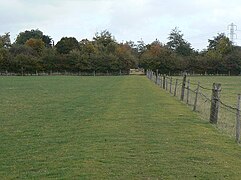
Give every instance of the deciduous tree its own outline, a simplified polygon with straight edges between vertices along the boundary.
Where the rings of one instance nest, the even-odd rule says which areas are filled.
[[[47,47],[51,47],[52,45],[52,38],[50,36],[42,34],[44,33],[38,29],[34,30],[33,29],[29,31],[27,30],[23,32],[20,32],[16,39],[15,43],[19,45],[22,45],[26,43],[26,41],[27,41],[32,38],[35,39],[40,39],[45,43],[43,44]]]
[[[5,35],[0,35],[0,48],[10,48],[11,46],[10,33],[9,32],[7,33],[3,34]]]
[[[77,38],[71,37],[64,37],[56,44],[55,48],[56,47],[57,52],[59,52],[61,54],[66,54],[70,53],[70,51],[79,49],[79,44],[77,40],[75,39]]]
[[[36,51],[38,55],[42,55],[41,54],[44,48],[44,42],[40,39],[36,39],[32,38],[26,41],[25,45],[30,47],[35,51]]]

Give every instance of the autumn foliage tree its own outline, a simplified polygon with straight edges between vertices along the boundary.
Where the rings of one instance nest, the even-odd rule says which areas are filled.
[[[32,38],[28,40],[27,40],[25,44],[25,45],[30,47],[35,51],[36,51],[39,56],[42,52],[44,48],[44,42],[40,39],[36,39]]]
[[[132,40],[125,43],[119,43],[110,32],[106,30],[96,33],[91,40],[85,39],[79,41],[73,37],[63,37],[54,47],[52,44],[52,39],[39,30],[21,31],[12,45],[10,39],[10,34],[6,33],[0,36],[0,72],[30,73],[41,72],[65,72],[65,71],[77,73],[85,72],[88,73],[111,73],[128,72],[132,68],[140,68],[156,70],[163,74],[179,74],[184,71],[189,73],[210,74],[222,73],[226,74],[228,73],[236,75],[241,72],[241,48],[234,46],[230,40],[223,34],[219,34],[208,41],[209,43],[208,48],[200,52],[194,50],[189,42],[184,39],[184,35],[177,27],[170,31],[167,44],[160,43],[157,39],[151,43],[147,44],[142,39],[135,44]]]
[[[23,32],[20,32],[16,39],[15,43],[19,45],[24,45],[26,42],[27,41],[32,38],[35,39],[41,39],[44,43],[45,47],[51,47],[52,45],[52,38],[50,36],[42,34],[44,33],[38,29],[34,30],[33,29],[29,31],[27,30]]]
[[[150,69],[154,70],[158,69],[160,73],[167,73],[171,71],[175,71],[177,60],[174,53],[169,49],[165,46],[160,43],[160,42],[156,40],[149,45],[147,50],[142,54],[140,61],[141,66],[145,68],[146,69]]]

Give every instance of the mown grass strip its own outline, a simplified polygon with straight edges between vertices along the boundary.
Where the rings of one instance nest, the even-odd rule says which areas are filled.
[[[125,77],[4,77],[0,79],[1,102],[0,107],[0,140],[1,144],[0,153],[0,179],[62,178],[69,179],[77,178],[98,179],[146,179],[150,178],[169,179],[190,179],[194,178],[203,179],[241,179],[241,150],[233,140],[221,134],[207,122],[201,120],[183,104],[160,89],[143,76],[127,76]]]

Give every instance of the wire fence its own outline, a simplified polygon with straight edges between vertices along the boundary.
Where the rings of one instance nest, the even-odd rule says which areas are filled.
[[[240,101],[241,97],[239,93],[237,96],[238,98],[236,107],[228,105],[222,102],[220,97],[221,91],[221,84],[213,83],[213,87],[209,88],[210,87],[205,87],[200,83],[193,83],[188,79],[186,75],[180,78],[172,77],[164,75],[159,74],[149,70],[146,71],[146,76],[152,81],[156,84],[162,89],[166,90],[168,92],[172,95],[179,99],[194,111],[199,113],[202,119],[208,121],[213,124],[215,124],[217,128],[229,135],[235,138],[238,143],[240,143],[240,131],[241,127],[240,118]]]

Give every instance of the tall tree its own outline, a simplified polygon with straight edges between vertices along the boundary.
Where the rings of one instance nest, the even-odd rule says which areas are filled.
[[[3,34],[5,35],[0,35],[0,49],[2,47],[6,48],[10,48],[11,46],[10,33],[9,32],[7,33]]]
[[[209,44],[208,47],[208,51],[212,50],[216,51],[222,55],[224,55],[229,53],[233,50],[233,46],[231,41],[230,41],[228,37],[226,37],[224,33],[220,33],[222,34],[219,34],[212,39],[210,39],[208,40]]]
[[[27,30],[23,32],[20,32],[16,39],[15,43],[20,45],[21,44],[25,44],[27,40],[28,40],[32,38],[37,39],[41,39],[43,35],[43,32],[37,29],[35,30],[31,30],[29,31]]]
[[[97,44],[102,45],[105,47],[107,47],[110,43],[115,42],[117,41],[115,39],[110,32],[106,30],[103,30],[105,31],[101,31],[99,34],[98,32],[96,33],[94,38],[93,39]]]
[[[149,45],[148,46],[147,44],[148,48],[141,56],[140,61],[141,67],[145,68],[146,69],[150,69],[154,70],[159,69],[159,72],[164,73],[168,73],[169,71],[173,71],[178,67],[177,64],[177,60],[178,60],[174,55],[174,54],[171,50],[164,46],[158,41],[155,41]]]
[[[75,39],[77,38],[71,37],[64,37],[56,44],[55,48],[56,47],[57,52],[59,52],[61,54],[66,54],[70,53],[70,51],[77,49],[79,49],[79,44],[77,40]]]
[[[49,48],[53,46],[54,46],[53,42],[51,37],[47,35],[43,35],[41,39],[44,43],[45,47]]]
[[[23,32],[20,32],[16,39],[15,43],[19,45],[21,45],[22,43],[22,45],[26,43],[26,41],[27,41],[32,38],[35,39],[40,39],[45,43],[43,44],[47,47],[51,47],[52,46],[51,42],[52,44],[52,38],[49,36],[43,34],[43,32],[37,29],[35,30],[33,30],[33,29],[29,31],[27,30]]]
[[[137,50],[140,55],[145,52],[145,51],[147,48],[145,43],[142,39],[138,41],[137,42]]]
[[[183,39],[183,35],[180,30],[176,27],[171,31],[171,33],[169,35],[168,40],[169,38],[169,42],[167,42],[167,46],[172,50],[178,54],[183,56],[187,56],[192,55],[190,54],[194,51],[193,50],[190,43]]]

